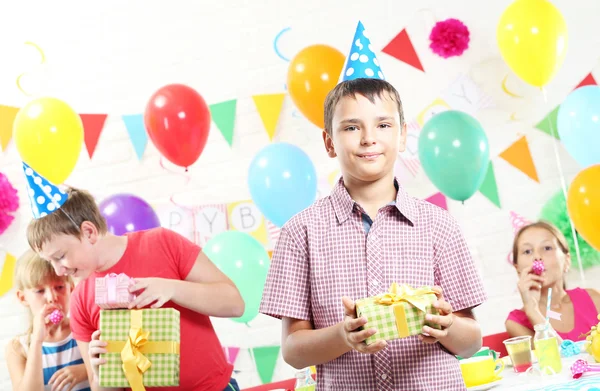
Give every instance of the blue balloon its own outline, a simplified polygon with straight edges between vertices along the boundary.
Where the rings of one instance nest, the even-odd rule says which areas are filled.
[[[561,105],[558,111],[557,123],[558,133],[564,146],[571,156],[584,168],[600,163],[600,87],[596,86],[584,86],[577,89],[570,93]]]
[[[250,164],[248,176],[248,184],[252,199],[264,216],[274,224],[279,227],[283,226],[291,217],[309,206],[315,201],[317,193],[317,177],[315,167],[307,154],[297,146],[286,143],[272,143],[260,150]]]

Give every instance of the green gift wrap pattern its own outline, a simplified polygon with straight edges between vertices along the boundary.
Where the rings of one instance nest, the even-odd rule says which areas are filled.
[[[433,307],[433,303],[437,298],[435,294],[427,294],[422,296],[428,303],[427,308],[427,313],[423,312],[409,303],[404,301],[390,305],[379,304],[375,302],[376,298],[372,297],[361,299],[356,302],[356,308],[358,317],[364,316],[368,322],[364,325],[362,329],[376,328],[379,331],[365,340],[366,345],[370,345],[381,340],[392,340],[402,338],[399,332],[394,311],[394,306],[403,306],[406,317],[406,322],[409,336],[421,334],[425,324],[433,328],[440,329],[439,325],[429,323],[424,321],[426,313],[438,315],[438,310]]]
[[[180,312],[169,307],[162,309],[142,309],[142,330],[150,332],[148,341],[171,341],[180,344]],[[148,387],[179,386],[180,364],[180,355],[172,353],[167,354],[149,353],[145,355],[153,365],[143,374],[143,384]],[[129,337],[131,310],[100,310],[100,323],[101,339],[105,341],[126,341]],[[99,373],[99,382],[101,387],[122,388],[128,388],[129,384],[123,370],[120,352],[116,353],[107,353],[100,356],[106,359],[107,363],[100,366]]]

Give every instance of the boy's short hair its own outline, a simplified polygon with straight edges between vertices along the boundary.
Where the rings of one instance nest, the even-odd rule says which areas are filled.
[[[95,225],[101,235],[107,233],[107,224],[99,209],[93,196],[87,191],[69,187],[66,191],[68,197],[64,204],[57,210],[41,218],[32,220],[29,224],[27,230],[27,237],[30,247],[38,253],[44,244],[51,240],[54,236],[64,234],[74,236],[80,239],[81,235],[80,229],[81,225],[84,221],[88,221]]]
[[[388,82],[384,80],[371,78],[359,78],[345,81],[340,83],[333,89],[329,92],[325,100],[324,109],[324,123],[326,132],[331,135],[333,117],[335,109],[339,101],[345,97],[355,97],[356,94],[360,94],[374,103],[376,97],[382,98],[382,94],[387,93],[397,103],[400,120],[400,125],[404,126],[404,116],[402,103],[398,91]]]

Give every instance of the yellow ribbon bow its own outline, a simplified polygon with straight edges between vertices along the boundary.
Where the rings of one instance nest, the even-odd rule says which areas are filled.
[[[151,367],[151,363],[147,357],[142,354],[141,350],[148,341],[150,331],[145,331],[141,328],[142,324],[142,311],[134,311],[131,315],[131,322],[129,336],[121,352],[122,364],[123,370],[132,390],[133,391],[144,391],[143,378],[143,374]]]
[[[391,284],[388,292],[379,295],[375,297],[375,303],[383,305],[390,305],[402,302],[402,301],[410,303],[413,306],[423,312],[426,312],[429,301],[423,296],[427,294],[436,294],[433,290],[428,287],[423,287],[415,289],[405,284],[399,286],[396,282]]]

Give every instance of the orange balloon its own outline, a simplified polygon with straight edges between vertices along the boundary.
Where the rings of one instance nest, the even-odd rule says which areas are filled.
[[[597,164],[580,171],[571,184],[567,197],[567,206],[569,214],[579,234],[596,250],[600,251],[600,164]]]
[[[287,89],[293,101],[302,114],[315,125],[322,129],[324,128],[324,104],[326,96],[337,84],[345,62],[345,57],[340,51],[327,45],[317,44],[302,49],[290,62],[287,77]]]

